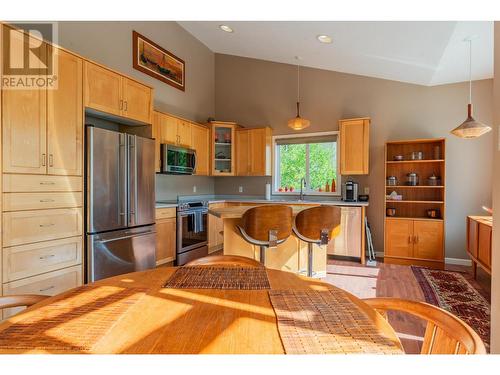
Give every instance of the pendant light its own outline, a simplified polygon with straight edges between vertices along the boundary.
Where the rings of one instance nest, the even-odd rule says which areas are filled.
[[[296,102],[297,108],[297,113],[296,117],[289,120],[288,123],[288,127],[289,127],[294,130],[298,131],[306,128],[310,126],[310,121],[306,119],[300,117],[300,68],[299,63],[300,57],[296,56],[297,64],[297,104]]]
[[[479,137],[487,132],[491,131],[491,127],[480,122],[476,120],[472,117],[472,62],[472,38],[470,37],[465,40],[469,42],[469,94],[468,115],[467,119],[460,125],[456,128],[451,131],[451,133],[461,138],[470,139]]]

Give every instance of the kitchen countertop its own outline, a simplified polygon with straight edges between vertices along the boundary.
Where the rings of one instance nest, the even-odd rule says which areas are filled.
[[[343,206],[351,206],[355,207],[368,206],[370,202],[362,202],[358,201],[354,202],[345,202],[339,199],[318,199],[307,197],[303,200],[295,199],[291,197],[279,196],[272,196],[270,201],[261,196],[246,196],[224,195],[200,195],[194,196],[179,196],[178,201],[198,200],[196,199],[207,201],[210,203],[249,203],[264,204],[268,203],[285,204],[317,204]],[[156,208],[166,208],[177,207],[177,201],[158,201],[156,204]]]

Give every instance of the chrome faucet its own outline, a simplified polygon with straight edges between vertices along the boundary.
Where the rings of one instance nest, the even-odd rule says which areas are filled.
[[[300,195],[299,200],[302,201],[304,196],[303,190],[303,187],[307,186],[306,185],[306,181],[304,177],[302,177],[300,181]]]

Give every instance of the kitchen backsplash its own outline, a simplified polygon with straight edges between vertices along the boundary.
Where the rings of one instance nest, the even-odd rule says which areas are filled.
[[[212,195],[215,194],[214,185],[214,178],[205,176],[193,176],[189,175],[185,176],[181,175],[170,175],[156,174],[156,184],[155,182],[156,198],[157,201],[168,200],[176,200],[178,195],[201,195],[208,194]],[[193,187],[196,187],[196,191],[193,191]]]

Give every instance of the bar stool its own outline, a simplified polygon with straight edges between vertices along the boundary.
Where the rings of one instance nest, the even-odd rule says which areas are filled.
[[[307,276],[313,277],[313,245],[315,244],[320,246],[327,245],[330,240],[338,235],[340,231],[341,213],[341,208],[336,206],[317,206],[302,211],[297,214],[293,228],[294,234],[301,240],[308,244],[308,253]]]
[[[293,215],[293,211],[291,207],[283,205],[264,205],[247,210],[243,215],[241,221],[241,225],[237,226],[243,238],[249,243],[260,247],[260,264],[265,265],[266,248],[275,247],[288,239],[292,233]]]

